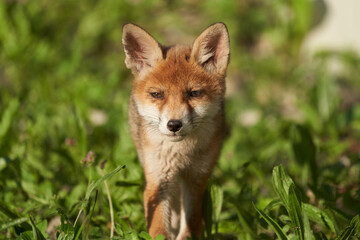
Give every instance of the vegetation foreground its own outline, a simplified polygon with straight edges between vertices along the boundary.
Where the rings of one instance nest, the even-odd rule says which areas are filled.
[[[323,51],[308,59],[301,52],[301,45],[309,31],[315,26],[312,1],[202,1],[95,1],[40,1],[0,1],[0,239],[151,239],[147,233],[142,203],[144,179],[128,129],[127,109],[131,80],[130,72],[125,69],[121,40],[121,27],[126,22],[138,23],[160,35],[154,36],[162,42],[191,44],[190,40],[205,27],[216,21],[226,22],[230,33],[232,54],[228,72],[226,111],[231,130],[223,148],[222,154],[206,191],[204,209],[204,239],[360,239],[360,87],[359,56],[350,51],[339,52]],[[152,14],[158,17],[149,19]]]

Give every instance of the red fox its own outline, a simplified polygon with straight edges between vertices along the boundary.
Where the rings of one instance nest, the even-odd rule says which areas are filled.
[[[219,156],[225,130],[224,111],[225,77],[230,54],[228,32],[225,23],[215,23],[204,30],[191,46],[176,45],[171,47],[165,47],[161,45],[148,33],[137,25],[129,23],[123,26],[123,33],[122,40],[126,56],[125,61],[126,66],[132,71],[134,78],[129,107],[129,123],[132,137],[143,168],[146,182],[144,193],[144,208],[149,233],[153,238],[159,234],[163,234],[168,240],[181,240],[194,235],[201,239],[202,221],[202,203],[207,180],[210,176]]]

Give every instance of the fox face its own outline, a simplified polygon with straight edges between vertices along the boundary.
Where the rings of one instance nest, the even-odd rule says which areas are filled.
[[[219,112],[221,106],[225,88],[224,84],[220,81],[218,81],[195,63],[190,61],[186,56],[190,53],[190,49],[182,47],[177,47],[168,51],[166,59],[158,62],[155,68],[151,70],[140,79],[135,80],[133,93],[140,115],[147,121],[149,131],[158,132],[171,141],[179,141],[192,134],[201,126],[206,126],[206,122]]]
[[[199,128],[206,128],[206,123],[220,111],[225,91],[224,77],[229,55],[227,30],[221,23],[205,32],[196,39],[192,47],[182,46],[177,46],[169,48],[163,47],[145,31],[133,24],[129,26],[125,24],[123,42],[125,47],[127,67],[131,69],[135,77],[132,93],[139,113],[146,122],[147,130],[155,135],[160,135],[171,141],[181,141],[187,136],[195,134]]]

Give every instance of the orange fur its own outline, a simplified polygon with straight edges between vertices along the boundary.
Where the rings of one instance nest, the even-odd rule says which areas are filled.
[[[226,27],[223,23],[217,23],[207,28],[195,41],[192,47],[179,45],[169,48],[163,47],[150,35],[138,26],[131,24],[125,25],[123,29],[123,40],[126,56],[125,62],[128,68],[132,70],[135,78],[133,84],[129,108],[129,123],[132,135],[144,172],[146,180],[146,185],[144,193],[144,207],[149,232],[152,237],[162,234],[169,240],[182,240],[194,234],[200,239],[202,227],[202,202],[207,180],[210,176],[219,156],[225,131],[224,112],[225,75],[229,57],[229,39]]]

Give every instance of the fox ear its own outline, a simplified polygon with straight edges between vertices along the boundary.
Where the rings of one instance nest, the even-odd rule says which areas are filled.
[[[228,64],[230,55],[229,38],[228,32],[225,23],[215,23],[203,31],[200,35],[195,41],[193,45],[191,56],[193,59],[207,71],[213,74],[219,74],[224,75]]]
[[[137,74],[144,71],[154,67],[157,62],[158,61],[163,58],[162,51],[160,45],[151,35],[141,28],[133,24],[130,23],[123,26],[122,40],[126,57],[125,60],[126,67],[132,70],[133,74]]]

